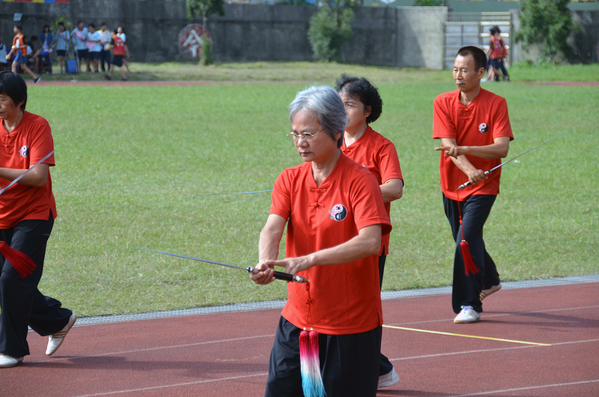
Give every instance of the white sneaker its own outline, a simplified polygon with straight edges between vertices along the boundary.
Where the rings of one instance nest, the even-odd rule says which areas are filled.
[[[0,368],[8,368],[16,366],[22,363],[23,359],[23,357],[18,358],[14,358],[6,355],[0,354]]]
[[[480,319],[480,314],[474,310],[471,306],[462,306],[462,311],[454,318],[454,323],[459,324],[464,324],[478,322]]]
[[[66,326],[60,331],[54,334],[49,336],[49,341],[47,346],[46,355],[50,356],[55,353],[62,343],[67,334],[72,327],[75,323],[77,319],[76,313],[72,313]]]
[[[500,290],[502,287],[501,283],[499,283],[499,284],[488,289],[482,290],[480,294],[480,298],[481,302],[487,297],[492,294]]]
[[[395,384],[400,381],[400,377],[398,375],[393,367],[390,373],[382,375],[379,378],[378,385],[378,389],[391,386]]]

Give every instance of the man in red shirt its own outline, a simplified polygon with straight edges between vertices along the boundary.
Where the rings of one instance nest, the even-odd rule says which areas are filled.
[[[454,263],[452,302],[454,312],[458,314],[454,320],[455,323],[470,323],[479,321],[482,310],[482,299],[501,288],[499,276],[494,262],[486,250],[483,238],[483,227],[499,191],[501,168],[487,176],[484,172],[500,164],[502,158],[507,156],[510,142],[513,138],[505,99],[481,88],[480,81],[484,75],[486,62],[485,53],[477,47],[461,47],[456,57],[453,72],[457,90],[439,95],[434,101],[433,139],[441,139],[441,146],[434,149],[441,151],[440,172],[445,212],[451,226],[456,245]],[[479,272],[466,275],[460,244],[463,235],[469,245],[473,260]],[[458,187],[468,181],[472,183],[460,192],[458,201]],[[460,210],[463,223],[460,227]]]
[[[22,278],[9,261],[0,256],[0,368],[12,367],[21,363],[24,356],[30,354],[27,342],[28,326],[42,336],[50,335],[46,355],[53,355],[78,317],[70,310],[62,307],[58,300],[42,295],[37,288],[42,275],[46,246],[56,215],[56,206],[53,194],[49,167],[54,165],[54,156],[52,155],[0,195],[0,239],[11,247],[29,256],[37,267],[29,276]],[[6,186],[54,150],[52,135],[47,121],[41,117],[25,111],[27,99],[27,87],[20,75],[3,70],[0,74],[0,172],[0,186]]]
[[[340,150],[346,119],[344,106],[337,92],[331,86],[309,88],[299,93],[290,106],[292,129],[291,137],[304,163],[283,171],[275,182],[270,213],[260,236],[258,272],[250,275],[257,284],[267,284],[274,280],[272,271],[275,266],[283,267],[287,273],[298,274],[310,280],[309,284],[288,283],[289,298],[282,312],[271,356],[265,397],[303,397],[299,355],[299,336],[302,329],[315,329],[319,334],[322,379],[327,396],[376,396],[379,373],[381,327],[383,322],[378,265],[381,237],[392,230],[384,207],[380,189],[373,175],[364,167],[346,157]],[[286,259],[277,260],[280,241],[287,224]]]

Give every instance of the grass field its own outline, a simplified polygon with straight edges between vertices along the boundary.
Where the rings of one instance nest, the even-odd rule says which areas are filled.
[[[256,264],[258,236],[269,211],[270,194],[228,195],[184,199],[194,195],[271,189],[278,172],[301,162],[286,134],[290,128],[287,106],[297,92],[313,82],[331,84],[344,71],[370,78],[379,88],[384,101],[383,115],[372,127],[396,143],[406,184],[404,197],[391,206],[394,229],[383,289],[394,290],[447,285],[451,283],[453,243],[443,210],[438,180],[438,157],[431,137],[433,100],[437,94],[454,89],[449,72],[409,70],[314,64],[314,73],[268,64],[229,67],[238,73],[221,80],[250,81],[265,68],[272,77],[255,81],[278,81],[277,76],[297,76],[292,84],[232,84],[199,86],[117,87],[79,86],[32,86],[29,90],[28,110],[46,117],[53,128],[57,166],[51,170],[59,214],[48,248],[45,275],[39,288],[83,316],[150,311],[286,298],[285,282],[276,282],[264,288],[253,285],[245,272],[136,250],[139,246],[243,266]],[[510,146],[510,158],[560,133],[566,134],[505,167],[501,193],[487,223],[485,239],[504,280],[513,280],[599,273],[599,177],[596,152],[591,139],[599,124],[599,88],[588,86],[571,87],[497,83],[483,86],[507,98],[515,139]],[[580,73],[598,76],[596,65]]]

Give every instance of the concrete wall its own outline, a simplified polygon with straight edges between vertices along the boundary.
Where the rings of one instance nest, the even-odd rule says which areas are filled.
[[[70,0],[69,4],[0,2],[0,34],[6,43],[11,43],[14,12],[23,14],[22,24],[26,35],[39,35],[44,24],[49,24],[60,16],[68,16],[74,24],[79,20],[98,25],[105,21],[110,29],[123,25],[127,34],[127,43],[134,61],[157,62],[186,59],[178,49],[178,34],[188,23],[184,1],[101,0]],[[353,25],[354,36],[343,47],[344,62],[385,66],[443,68],[443,62],[445,7],[366,7],[358,9]],[[317,7],[275,5],[225,4],[225,16],[213,16],[207,26],[212,36],[214,58],[221,62],[252,61],[301,61],[313,59],[307,35],[311,15],[317,11]],[[572,45],[576,48],[578,60],[584,62],[597,61],[596,46],[599,39],[599,11],[577,11],[572,14],[583,30],[572,37]],[[536,59],[534,47],[529,50],[515,45],[513,60]],[[519,26],[518,11],[514,11],[514,28]],[[194,23],[202,23],[198,18]]]
[[[79,20],[95,23],[98,28],[102,21],[108,24],[109,30],[122,25],[127,33],[127,43],[134,61],[157,62],[185,59],[177,47],[178,34],[189,22],[186,17],[184,2],[165,1],[109,0],[72,0],[66,4],[49,4],[2,2],[0,9],[0,34],[7,43],[12,39],[13,13],[23,13],[22,23],[26,36],[39,35],[44,24],[49,24],[59,16],[67,15],[74,24]],[[272,5],[225,4],[225,16],[213,16],[207,26],[213,38],[213,53],[216,60],[221,62],[250,61],[301,61],[314,59],[307,36],[310,16],[317,11],[317,7]],[[443,31],[442,24],[446,10],[442,7],[426,8],[362,8],[357,11],[353,26],[355,34],[344,47],[344,60],[348,62],[390,66],[406,66],[436,68],[442,68]]]

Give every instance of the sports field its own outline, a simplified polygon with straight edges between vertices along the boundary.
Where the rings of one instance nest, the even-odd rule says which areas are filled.
[[[433,150],[436,142],[431,139],[433,101],[436,95],[454,89],[450,72],[313,64],[314,73],[304,73],[293,67],[262,65],[271,77],[258,80],[260,66],[209,68],[223,84],[156,86],[94,86],[77,83],[62,85],[42,84],[30,87],[27,109],[48,118],[54,133],[57,166],[51,170],[59,215],[48,245],[45,273],[39,288],[83,316],[142,312],[286,298],[285,283],[280,282],[257,288],[244,272],[136,250],[139,246],[243,266],[256,264],[258,236],[269,212],[269,193],[184,198],[203,194],[270,190],[277,174],[285,168],[299,163],[300,159],[286,135],[290,127],[286,108],[296,92],[311,84],[332,84],[341,71],[366,77],[379,87],[384,104],[382,117],[371,126],[396,143],[406,184],[404,197],[392,205],[393,234],[383,290],[395,290],[450,285],[452,269],[453,243],[443,210],[438,180],[439,154]],[[599,87],[588,85],[563,86],[531,84],[519,79],[514,69],[512,84],[493,83],[482,86],[507,98],[514,136],[508,159],[556,135],[563,135],[505,167],[500,195],[488,221],[485,238],[504,281],[599,273],[599,179],[594,134],[599,124]],[[537,71],[544,80],[591,80],[598,75],[596,65],[567,74],[561,68]],[[137,74],[135,63],[131,79],[157,72],[149,67]],[[529,69],[522,69],[522,76],[535,75]],[[288,76],[289,84],[275,76]]]

